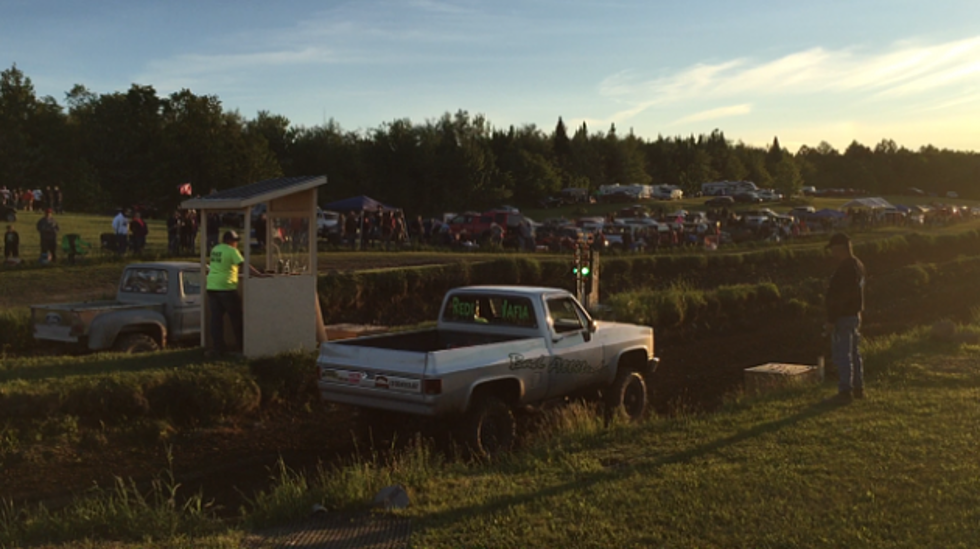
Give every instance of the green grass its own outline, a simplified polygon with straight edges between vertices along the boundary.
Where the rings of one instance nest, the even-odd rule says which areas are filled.
[[[83,239],[92,244],[92,255],[102,255],[99,249],[101,233],[112,233],[112,216],[88,214],[65,213],[52,216],[60,225],[58,257],[62,259],[60,244],[64,235],[73,233],[81,235]],[[35,262],[40,252],[40,238],[35,226],[42,214],[38,212],[18,212],[18,220],[14,225],[20,236],[20,246],[21,258],[28,262]],[[167,246],[167,234],[165,220],[146,220],[148,230],[146,251],[148,255],[165,253]],[[3,223],[5,231],[7,223]]]
[[[980,348],[931,343],[924,329],[868,345],[869,399],[842,408],[824,400],[834,392],[830,386],[796,390],[759,399],[737,398],[720,413],[707,416],[690,416],[598,431],[575,429],[488,469],[454,466],[420,484],[410,485],[417,504],[404,514],[416,519],[416,547],[974,547],[980,516],[980,463],[975,458],[979,406]]]
[[[332,509],[364,510],[375,490],[387,484],[404,483],[412,498],[412,506],[398,513],[413,520],[412,547],[975,547],[980,514],[980,464],[975,455],[980,418],[980,346],[934,342],[925,328],[867,343],[868,398],[843,407],[827,399],[835,392],[832,380],[820,386],[794,388],[761,397],[734,395],[719,413],[652,419],[637,425],[618,422],[606,427],[594,410],[575,405],[553,413],[526,448],[490,465],[449,460],[421,443],[385,458],[371,452],[350,464],[304,476],[282,467],[276,474],[276,487],[253,497],[238,524],[217,522],[198,499],[175,500],[165,474],[152,490],[139,492],[126,481],[88,495],[58,513],[39,508],[4,508],[0,514],[0,545],[18,546],[26,540],[82,540],[91,547],[232,546],[250,530],[303,517],[314,502]]]
[[[980,420],[980,346],[937,342],[925,328],[867,343],[868,398],[843,407],[827,400],[835,391],[832,379],[820,386],[800,387],[760,397],[734,395],[720,412],[707,415],[684,414],[633,424],[618,422],[606,427],[594,411],[576,405],[554,413],[527,447],[491,465],[448,460],[420,443],[384,459],[370,452],[349,465],[304,476],[281,467],[274,489],[254,496],[237,524],[220,523],[200,512],[170,503],[166,482],[137,498],[125,481],[73,503],[63,511],[7,508],[0,516],[0,545],[17,546],[26,539],[45,539],[45,532],[58,532],[54,542],[92,537],[118,543],[88,541],[91,547],[231,546],[251,529],[304,517],[313,503],[344,510],[366,509],[372,493],[383,485],[400,482],[408,488],[413,504],[399,514],[413,519],[412,547],[721,547],[975,547],[980,514],[980,464],[975,455]]]

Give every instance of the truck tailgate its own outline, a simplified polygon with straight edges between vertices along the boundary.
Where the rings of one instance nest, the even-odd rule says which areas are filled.
[[[425,371],[428,353],[400,350],[396,350],[325,343],[321,347],[318,362],[320,369],[320,379],[324,381],[357,386],[384,389],[396,392],[421,394],[421,379]]]
[[[514,368],[512,362],[515,356],[531,358],[545,354],[547,350],[541,337],[515,340],[428,352],[385,349],[341,343],[323,343],[317,363],[319,376],[318,385],[322,400],[428,416],[463,407],[470,387],[478,378],[489,379],[499,376],[511,376]],[[426,387],[429,382],[436,382],[432,387]]]

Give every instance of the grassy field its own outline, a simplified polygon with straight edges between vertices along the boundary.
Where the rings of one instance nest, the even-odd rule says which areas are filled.
[[[397,514],[413,519],[412,547],[688,547],[692,548],[775,547],[975,547],[980,515],[980,461],[975,459],[980,420],[980,346],[935,341],[927,328],[867,343],[868,398],[845,406],[828,399],[835,392],[832,382],[759,397],[734,396],[720,412],[708,415],[685,414],[633,424],[618,422],[608,425],[586,406],[569,406],[545,416],[539,436],[522,450],[494,464],[449,461],[420,444],[385,460],[369,454],[350,465],[305,476],[281,469],[276,487],[253,498],[236,524],[218,521],[197,497],[182,506],[165,474],[152,490],[138,490],[123,481],[57,512],[0,506],[0,545],[12,547],[48,539],[73,547],[236,547],[255,530],[305,517],[314,502],[337,510],[364,510],[375,490],[394,482],[407,486],[413,505]]]

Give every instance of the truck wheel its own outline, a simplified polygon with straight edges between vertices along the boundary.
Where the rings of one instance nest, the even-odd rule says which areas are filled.
[[[608,395],[606,403],[608,409],[612,414],[623,413],[630,419],[635,421],[641,419],[647,408],[648,399],[646,383],[642,375],[635,371],[622,370],[618,373],[616,378],[607,391]]]
[[[122,335],[118,338],[112,348],[117,352],[132,354],[136,353],[151,352],[159,350],[159,345],[153,338],[148,335],[141,333],[132,333]]]
[[[516,422],[511,408],[498,398],[493,396],[487,396],[479,399],[465,415],[459,428],[458,437],[467,447],[473,455],[484,458],[494,458],[510,450],[513,446],[516,439]]]

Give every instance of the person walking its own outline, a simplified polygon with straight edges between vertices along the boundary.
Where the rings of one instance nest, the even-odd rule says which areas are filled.
[[[123,209],[120,208],[112,222],[113,231],[116,236],[117,254],[121,255],[126,254],[129,231],[129,226],[130,222]]]
[[[224,316],[228,314],[237,342],[241,344],[243,321],[241,299],[238,293],[239,271],[240,265],[244,262],[244,258],[238,248],[240,237],[235,231],[228,231],[223,234],[222,243],[215,246],[210,252],[210,269],[207,275],[206,284],[210,317],[210,330],[212,345],[212,352],[219,355],[227,351],[224,335]],[[259,278],[267,276],[249,264],[249,274]]]
[[[56,261],[57,239],[60,228],[57,222],[53,218],[52,213],[52,209],[48,208],[44,212],[44,216],[38,220],[36,227],[40,235],[41,251],[41,255],[50,254],[48,258],[50,262]]]
[[[836,270],[831,278],[826,296],[826,319],[825,330],[831,334],[832,342],[832,358],[839,374],[838,399],[848,402],[853,398],[864,398],[863,362],[859,350],[861,317],[864,306],[865,271],[863,263],[853,254],[852,243],[845,233],[836,233],[831,238],[827,247],[831,252],[833,260],[838,264]]]

